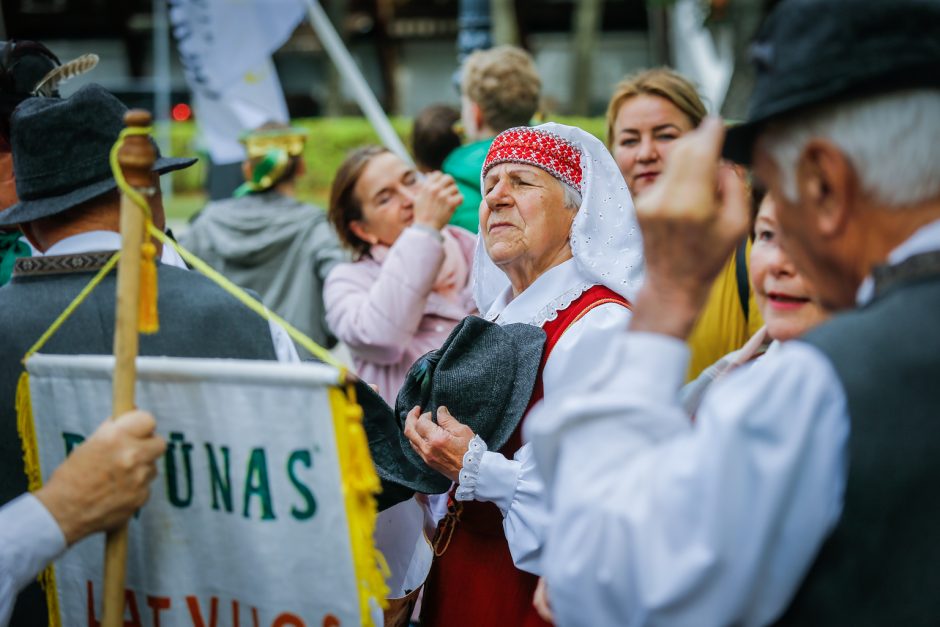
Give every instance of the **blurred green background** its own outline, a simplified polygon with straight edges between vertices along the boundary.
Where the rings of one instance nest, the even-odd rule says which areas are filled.
[[[338,118],[313,118],[292,120],[292,124],[307,129],[309,134],[304,156],[307,164],[307,174],[299,181],[300,195],[302,199],[325,207],[332,179],[347,152],[361,145],[378,142],[378,137],[367,120],[360,117],[342,117]],[[206,175],[205,160],[201,159],[195,166],[173,173],[173,196],[165,203],[168,218],[175,221],[180,220],[185,221],[207,203],[207,197],[203,189]],[[205,156],[198,143],[195,122],[174,122],[171,127],[172,152],[174,156]],[[605,120],[601,118],[584,118],[552,116],[550,120],[583,128],[604,141]],[[410,146],[411,118],[391,118],[392,124],[406,146]]]

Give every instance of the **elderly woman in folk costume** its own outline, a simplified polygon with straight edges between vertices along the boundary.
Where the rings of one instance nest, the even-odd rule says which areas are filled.
[[[600,141],[580,129],[547,123],[538,127],[509,129],[494,139],[482,171],[483,202],[480,208],[480,236],[473,269],[475,299],[485,318],[498,324],[525,323],[543,328],[547,338],[529,408],[541,399],[554,403],[566,384],[558,375],[573,368],[589,371],[600,347],[630,320],[630,301],[643,279],[642,243],[630,195],[615,162]],[[481,438],[442,407],[437,410],[437,422],[417,408],[407,415],[405,435],[426,464],[455,481],[450,512],[441,523],[434,543],[437,556],[426,586],[422,625],[543,625],[532,606],[548,510],[528,446],[521,442],[521,421],[502,449],[489,451]]]

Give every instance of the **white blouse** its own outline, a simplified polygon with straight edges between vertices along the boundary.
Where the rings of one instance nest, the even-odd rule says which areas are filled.
[[[483,451],[468,451],[472,463],[464,466],[456,499],[490,501],[498,506],[504,517],[503,526],[514,563],[520,569],[541,575],[540,560],[549,518],[549,511],[544,484],[536,471],[531,446],[525,443],[510,460],[498,452],[487,451],[481,439],[475,438],[472,446]],[[550,405],[563,396],[571,382],[563,373],[590,371],[610,338],[624,331],[630,319],[630,311],[621,305],[611,303],[597,306],[568,328],[548,357],[542,376],[545,404]],[[566,308],[594,284],[581,274],[573,260],[569,260],[546,272],[521,294],[513,299],[511,288],[503,293],[485,314],[486,319],[500,324],[525,323],[540,326],[557,317],[557,312]]]

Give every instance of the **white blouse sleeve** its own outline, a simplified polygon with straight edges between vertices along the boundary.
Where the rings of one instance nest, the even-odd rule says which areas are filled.
[[[539,470],[548,485],[552,511],[542,563],[556,620],[564,625],[762,625],[773,621],[786,606],[820,546],[839,518],[845,486],[849,424],[845,395],[832,366],[820,352],[799,341],[789,342],[775,355],[724,377],[705,396],[693,426],[676,400],[687,362],[688,349],[678,340],[652,334],[632,333],[611,340],[607,356],[599,359],[600,377],[555,405],[544,404],[530,415],[525,431],[536,452]]]
[[[475,448],[472,442],[460,478],[457,499],[489,501],[497,505],[503,514],[503,527],[515,565],[520,569],[537,574],[542,574],[539,564],[549,517],[544,484],[536,469],[531,447],[525,443],[510,460],[496,451],[485,451],[485,444],[480,440]],[[573,383],[569,378],[571,372],[589,372],[598,352],[611,338],[624,330],[630,319],[629,309],[617,304],[605,304],[591,310],[565,332],[549,356],[542,376],[545,402],[551,404]]]
[[[66,549],[66,542],[61,530],[53,517],[33,494],[23,494],[0,508],[0,625],[7,625],[18,592],[37,576],[42,569]]]

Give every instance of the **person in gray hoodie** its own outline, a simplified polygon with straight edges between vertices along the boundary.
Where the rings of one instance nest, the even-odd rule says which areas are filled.
[[[326,323],[322,292],[323,282],[334,265],[348,259],[322,209],[296,199],[296,181],[306,172],[302,155],[306,137],[305,131],[276,123],[268,123],[243,137],[248,156],[242,167],[246,182],[236,190],[233,198],[209,203],[196,217],[187,232],[180,237],[181,244],[241,287],[257,291],[266,306],[322,346],[332,348],[337,342]],[[302,359],[312,357],[302,347],[298,346]]]

